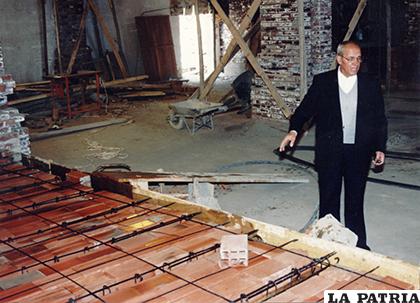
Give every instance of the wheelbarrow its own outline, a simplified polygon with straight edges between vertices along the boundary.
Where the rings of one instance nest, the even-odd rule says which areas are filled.
[[[219,103],[215,103],[204,101],[197,99],[188,99],[188,100],[169,105],[169,109],[168,121],[170,125],[174,128],[179,130],[186,127],[191,134],[193,134],[197,131],[202,128],[206,128],[213,129],[214,125],[213,120],[213,116],[218,113],[226,112],[230,109],[229,106]]]
[[[200,129],[204,127],[213,129],[213,116],[218,113],[222,113],[232,110],[239,109],[238,114],[245,113],[249,117],[251,106],[251,101],[250,97],[253,74],[251,71],[246,71],[240,75],[232,82],[232,90],[222,97],[221,103],[214,103],[192,98],[175,104],[169,105],[169,110],[168,121],[171,126],[176,129],[182,129],[186,127],[192,135],[193,134]],[[187,120],[192,120],[189,124]]]

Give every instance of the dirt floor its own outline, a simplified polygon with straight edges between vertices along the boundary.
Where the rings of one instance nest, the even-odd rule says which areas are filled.
[[[310,182],[303,184],[276,184],[256,185],[246,184],[229,186],[217,189],[217,198],[222,208],[227,211],[293,229],[300,230],[305,226],[317,209],[318,198],[316,174],[312,170],[285,160],[280,161],[272,151],[277,146],[287,129],[287,123],[267,120],[256,117],[251,118],[232,112],[221,114],[214,117],[214,130],[202,129],[192,136],[186,129],[180,130],[173,129],[167,122],[168,106],[180,97],[161,100],[111,103],[106,118],[125,117],[129,120],[126,123],[33,142],[31,148],[34,155],[85,171],[92,171],[104,164],[121,163],[129,165],[132,170],[145,170],[149,171],[161,169],[168,171],[275,173],[286,173],[292,176],[305,176]],[[380,184],[368,183],[365,202],[368,239],[368,243],[373,251],[420,265],[420,212],[418,190]],[[394,94],[386,99],[390,126],[389,150],[420,154],[420,100],[417,95],[404,93],[403,95]],[[383,172],[379,174],[371,173],[371,177],[413,184],[420,185],[420,162],[415,160],[392,159],[388,158]],[[315,132],[311,130],[299,143],[303,146],[313,146]],[[313,162],[313,151],[297,151],[294,156]],[[83,118],[88,121],[97,117]]]

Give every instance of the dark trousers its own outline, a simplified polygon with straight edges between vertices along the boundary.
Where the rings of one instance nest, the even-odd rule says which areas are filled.
[[[320,218],[328,214],[332,215],[338,220],[340,220],[340,198],[343,178],[344,179],[345,199],[345,204],[344,214],[345,226],[354,232],[358,237],[357,247],[368,248],[367,244],[364,214],[364,195],[370,163],[370,156],[368,155],[361,157],[354,144],[343,144],[342,151],[338,157],[332,157],[329,162],[318,168],[318,176],[320,200],[319,216]]]

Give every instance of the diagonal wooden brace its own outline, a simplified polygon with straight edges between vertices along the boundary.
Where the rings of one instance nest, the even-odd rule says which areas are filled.
[[[232,54],[235,50],[237,43],[236,39],[232,39],[229,44],[224,55],[223,56],[213,72],[207,79],[204,89],[200,93],[200,89],[195,91],[191,98],[195,98],[199,95],[200,100],[204,99],[210,91],[215,81],[225,66],[230,60]],[[238,30],[241,36],[243,34],[251,22],[253,17],[257,11],[262,1],[263,0],[254,0],[245,16],[243,18],[241,22]]]
[[[120,54],[119,48],[117,44],[112,37],[112,36],[107,26],[105,21],[98,8],[95,4],[93,0],[88,0],[88,3],[91,9],[96,16],[97,19],[103,31],[104,35],[111,47],[114,53],[116,60],[121,72],[123,78],[127,78],[128,77],[128,73],[121,57]]]
[[[344,38],[343,41],[348,41],[350,38],[362,14],[367,4],[367,0],[361,0],[358,5],[352,18],[349,24],[348,29]],[[336,60],[335,57],[331,65],[331,69],[335,69],[336,67]]]
[[[237,43],[238,43],[244,54],[255,71],[262,79],[267,86],[270,91],[272,96],[280,108],[286,118],[288,118],[292,115],[290,110],[281,98],[276,89],[264,71],[260,66],[246,43],[239,32],[228,17],[227,17],[217,0],[210,0],[213,6],[221,17],[222,19],[228,27]]]

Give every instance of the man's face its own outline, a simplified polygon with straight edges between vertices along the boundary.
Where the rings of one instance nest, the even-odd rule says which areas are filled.
[[[349,45],[344,46],[342,55],[337,55],[336,59],[337,59],[338,64],[340,65],[340,69],[341,73],[347,77],[349,77],[357,74],[360,68],[361,61],[361,52],[360,48],[356,45],[352,44],[347,44]]]

